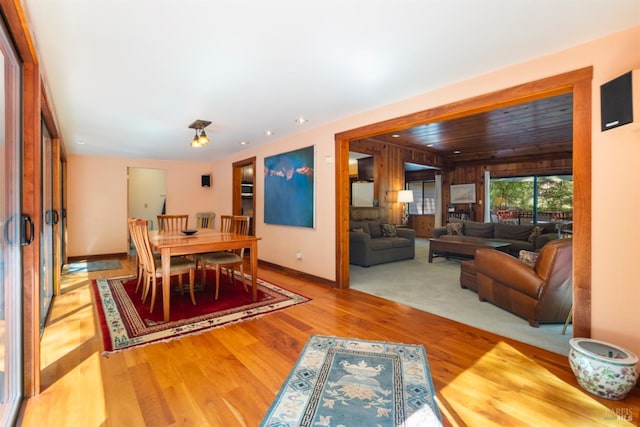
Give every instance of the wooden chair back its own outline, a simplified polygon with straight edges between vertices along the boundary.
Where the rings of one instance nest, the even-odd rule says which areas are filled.
[[[236,216],[238,215],[232,217],[233,224],[232,228],[234,233],[236,234],[249,235],[250,217],[246,216]]]
[[[184,214],[177,215],[157,215],[158,225],[158,230],[163,231],[179,231],[183,230],[188,229],[188,215]]]
[[[231,215],[221,215],[220,217],[221,221],[220,230],[221,232],[228,233],[232,232],[233,228],[233,216]]]
[[[156,269],[155,262],[148,235],[148,222],[145,220],[135,219],[132,224],[132,234],[137,254],[142,263],[147,274],[154,274]]]
[[[197,228],[214,228],[215,218],[215,213],[213,212],[198,212],[200,213],[196,213]]]

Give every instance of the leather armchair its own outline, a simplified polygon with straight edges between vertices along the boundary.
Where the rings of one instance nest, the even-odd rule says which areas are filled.
[[[540,323],[564,323],[572,306],[572,239],[559,239],[547,243],[542,249],[534,267],[530,268],[518,259],[499,251],[487,248],[477,249],[475,256],[475,266],[477,270],[477,285],[480,300],[490,302],[528,320],[531,326],[538,327]]]

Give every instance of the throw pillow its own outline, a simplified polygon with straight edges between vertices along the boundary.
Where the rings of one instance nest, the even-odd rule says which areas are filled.
[[[446,230],[448,235],[463,235],[462,226],[463,228],[463,223],[457,222],[452,222],[454,223],[450,223],[446,224]]]
[[[526,264],[527,265],[532,268],[534,268],[535,264],[536,261],[539,255],[539,253],[538,252],[534,252],[523,250],[522,249],[519,253],[519,260]]]
[[[531,232],[528,238],[528,241],[532,243],[536,243],[535,242],[536,238],[541,235],[543,231],[543,228],[539,226],[535,226]]]
[[[370,234],[372,238],[377,238],[382,237],[382,230],[379,222],[376,222],[370,221],[368,225],[369,230],[369,234]]]
[[[381,224],[383,236],[386,237],[397,237],[397,231],[395,225],[391,224]]]

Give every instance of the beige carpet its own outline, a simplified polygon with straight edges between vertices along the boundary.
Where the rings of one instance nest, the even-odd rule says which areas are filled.
[[[350,282],[352,288],[466,324],[561,354],[567,355],[569,351],[569,340],[572,334],[571,324],[564,335],[560,334],[564,324],[546,324],[536,328],[530,327],[527,321],[487,302],[480,302],[477,293],[459,287],[459,261],[434,258],[433,263],[428,264],[428,239],[416,239],[416,259],[378,265],[367,268],[351,265],[350,270]]]

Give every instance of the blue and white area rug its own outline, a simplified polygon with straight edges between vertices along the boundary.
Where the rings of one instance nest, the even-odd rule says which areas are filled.
[[[269,427],[317,426],[340,427],[369,426],[373,427],[394,426],[443,426],[438,406],[424,346],[313,335],[308,342],[294,367],[263,420],[260,426]]]

